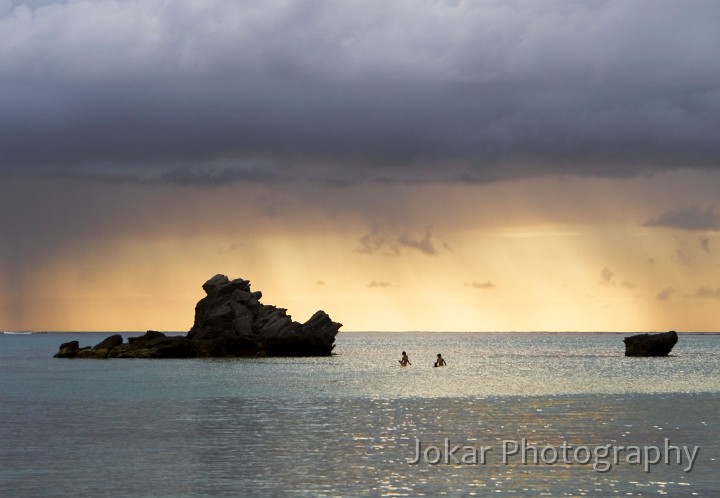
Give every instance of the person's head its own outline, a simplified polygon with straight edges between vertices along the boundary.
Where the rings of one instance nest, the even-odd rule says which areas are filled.
[[[437,356],[439,358],[441,358],[441,354],[438,353]]]
[[[402,355],[406,355],[406,352],[404,351],[403,350]]]

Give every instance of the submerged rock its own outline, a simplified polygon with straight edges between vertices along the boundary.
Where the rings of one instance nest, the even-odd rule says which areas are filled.
[[[241,279],[230,280],[224,275],[216,275],[202,285],[207,295],[196,304],[194,324],[186,336],[168,336],[158,331],[149,331],[142,336],[130,338],[124,344],[121,335],[110,336],[94,347],[79,348],[78,340],[62,344],[55,358],[164,358],[266,356],[321,356],[330,355],[334,347],[334,340],[342,324],[332,321],[325,311],[318,311],[304,324],[293,321],[285,309],[259,303],[262,292],[251,292],[249,281]]]
[[[640,334],[624,338],[625,348],[625,356],[643,357],[654,356],[667,356],[678,341],[678,337],[676,331],[670,331],[665,333],[653,334]]]

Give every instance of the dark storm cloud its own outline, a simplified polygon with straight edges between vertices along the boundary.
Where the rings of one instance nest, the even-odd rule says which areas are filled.
[[[61,3],[0,1],[0,167],[4,169],[33,169],[119,181],[153,181],[178,184],[216,184],[245,181],[312,180],[342,185],[359,181],[398,182],[483,182],[528,175],[567,174],[622,177],[678,167],[718,168],[720,161],[720,66],[714,63],[720,40],[720,3],[713,1],[557,1],[409,2],[278,1],[260,2],[209,0],[205,2],[93,1]]]
[[[702,210],[697,208],[677,209],[668,211],[655,218],[649,220],[644,223],[644,226],[657,227],[662,227],[693,231],[715,231],[720,230],[720,216],[713,207]],[[700,240],[705,250],[709,250],[709,241],[704,242]]]

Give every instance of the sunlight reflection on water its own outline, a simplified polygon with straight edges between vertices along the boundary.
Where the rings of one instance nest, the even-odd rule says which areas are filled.
[[[719,336],[682,336],[672,358],[624,358],[621,334],[340,334],[336,356],[321,358],[271,358],[204,360],[52,360],[60,338],[20,336],[0,344],[0,463],[0,488],[9,496],[208,496],[361,496],[513,495],[586,496],[709,495],[719,487],[717,467],[720,417]],[[676,444],[701,446],[697,465],[689,474],[676,465],[662,465],[645,472],[641,466],[621,463],[605,474],[580,464],[528,465],[516,460],[503,464],[499,456],[503,441],[523,439],[537,445],[661,444],[668,437]],[[441,446],[445,438],[462,445],[492,447],[485,465],[410,464],[417,442]],[[448,368],[431,368],[437,352],[448,360]],[[405,349],[414,365],[403,368],[396,361]],[[80,341],[93,344],[99,337],[81,336]]]

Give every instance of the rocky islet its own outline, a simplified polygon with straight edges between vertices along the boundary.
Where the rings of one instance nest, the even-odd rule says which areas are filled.
[[[242,279],[230,280],[227,276],[219,274],[206,281],[203,288],[207,295],[196,304],[194,324],[186,336],[171,336],[155,331],[149,331],[142,336],[129,338],[126,343],[118,333],[109,337],[92,347],[80,347],[79,341],[72,341],[61,345],[55,357],[60,358],[175,358],[265,356],[326,356],[332,354],[335,338],[342,324],[332,321],[327,313],[319,310],[304,324],[293,321],[284,308],[259,303],[263,293],[250,291],[250,281]]]

